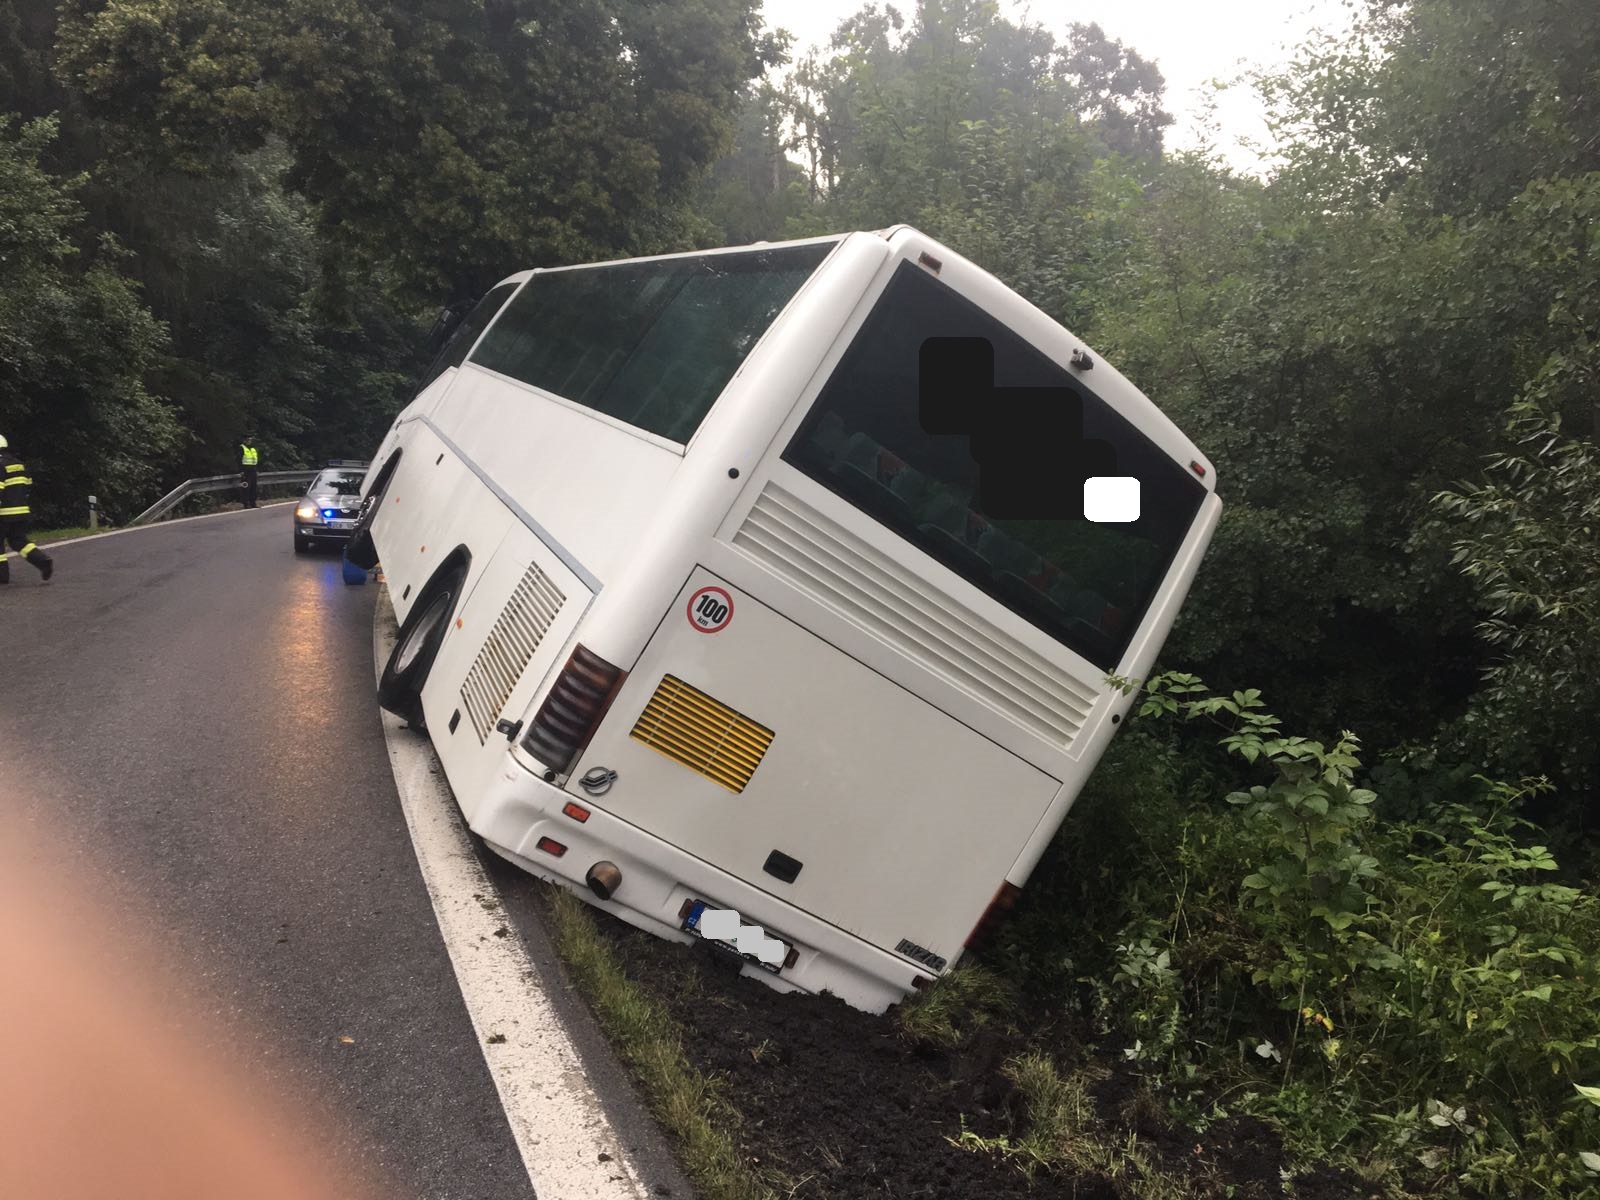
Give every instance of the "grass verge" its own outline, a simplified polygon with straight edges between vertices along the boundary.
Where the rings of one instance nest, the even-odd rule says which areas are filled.
[[[904,1034],[913,1041],[949,1051],[966,1042],[978,1027],[1006,1023],[1015,1002],[1004,980],[986,967],[966,963],[939,977],[910,1003],[901,1005],[896,1011],[895,1018]]]
[[[1032,1050],[1009,1059],[1001,1070],[1021,1099],[1026,1132],[1019,1137],[982,1137],[964,1127],[959,1137],[946,1139],[959,1148],[1008,1160],[1032,1182],[1040,1170],[1083,1181],[1099,1181],[1116,1195],[1145,1200],[1193,1200],[1199,1194],[1192,1183],[1161,1169],[1152,1150],[1142,1145],[1136,1132],[1117,1133],[1098,1120],[1087,1088],[1095,1073],[1083,1070],[1063,1075],[1048,1056]]]
[[[550,889],[556,947],[599,1019],[613,1047],[637,1078],[653,1111],[677,1146],[683,1167],[707,1200],[777,1200],[784,1185],[769,1172],[757,1172],[743,1161],[729,1131],[741,1120],[738,1111],[686,1060],[681,1050],[682,1030],[661,1004],[626,977],[612,952],[601,939],[586,905],[561,888]]]
[[[92,533],[105,532],[109,531],[108,526],[92,530],[87,527],[69,527],[67,528],[34,531],[30,536],[38,545],[46,545],[57,541],[86,536]]]

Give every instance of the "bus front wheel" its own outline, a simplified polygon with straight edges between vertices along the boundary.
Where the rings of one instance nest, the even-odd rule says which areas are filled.
[[[403,624],[378,684],[377,698],[381,707],[404,718],[414,726],[423,727],[421,693],[456,606],[466,574],[464,567],[456,567],[440,578],[421,596]]]

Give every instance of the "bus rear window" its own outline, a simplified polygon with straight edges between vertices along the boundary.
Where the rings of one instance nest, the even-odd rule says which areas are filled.
[[[512,302],[473,355],[472,362],[676,442],[686,443],[758,340],[834,246],[829,242],[756,251],[615,264],[536,273]]]
[[[1103,669],[1114,668],[1151,602],[1204,498],[1205,487],[1078,380],[983,310],[911,264],[903,264],[822,391],[783,459]],[[991,518],[980,503],[978,465],[966,434],[928,434],[920,420],[919,357],[924,340],[933,337],[987,338],[993,349],[995,386],[1002,388],[1067,388],[1082,405],[1082,437],[1109,444],[1116,456],[1116,473],[1140,480],[1140,517],[1129,523],[1095,523],[1082,518],[1082,479],[1069,477],[1064,446],[1059,470],[1050,469],[1050,455],[1030,454],[1025,493],[1056,496],[1051,512],[1076,511],[1074,518]],[[1004,439],[1028,436],[1029,429],[994,430]]]

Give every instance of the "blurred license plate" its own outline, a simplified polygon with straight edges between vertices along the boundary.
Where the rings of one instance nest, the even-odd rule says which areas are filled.
[[[331,528],[344,530],[354,528],[355,520],[351,518],[349,519],[331,519],[328,523]]]
[[[701,919],[712,906],[703,901],[695,900],[686,903],[682,921],[682,928],[698,937],[717,950],[730,954],[777,975],[789,964],[789,958],[793,951],[792,947],[778,939],[784,950],[784,958],[777,962],[762,961],[754,954],[745,952],[731,940],[708,937],[701,927]],[[741,930],[748,930],[754,928],[741,922]]]

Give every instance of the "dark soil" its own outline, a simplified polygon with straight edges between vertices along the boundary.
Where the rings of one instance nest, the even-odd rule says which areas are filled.
[[[602,915],[596,920],[630,977],[667,1006],[685,1030],[684,1051],[697,1070],[716,1077],[744,1122],[732,1135],[751,1165],[781,1173],[799,1200],[853,1200],[930,1197],[985,1200],[1013,1197],[1136,1200],[1147,1193],[1137,1178],[1108,1179],[1037,1172],[1031,1183],[1013,1161],[953,1144],[965,1129],[985,1138],[1023,1134],[1019,1097],[1000,1069],[1005,1060],[1032,1045],[1044,1045],[1064,1069],[1087,1069],[1099,1080],[1092,1090],[1103,1142],[1121,1148],[1131,1135],[1162,1171],[1184,1179],[1195,1197],[1294,1197],[1298,1200],[1347,1200],[1377,1194],[1348,1174],[1327,1168],[1298,1176],[1286,1190],[1282,1147],[1268,1127],[1250,1117],[1229,1117],[1198,1132],[1176,1123],[1120,1061],[1092,1052],[1072,1030],[981,1030],[953,1053],[912,1046],[890,1016],[867,1016],[832,998],[778,993],[754,980],[738,977],[705,949],[669,944]]]

